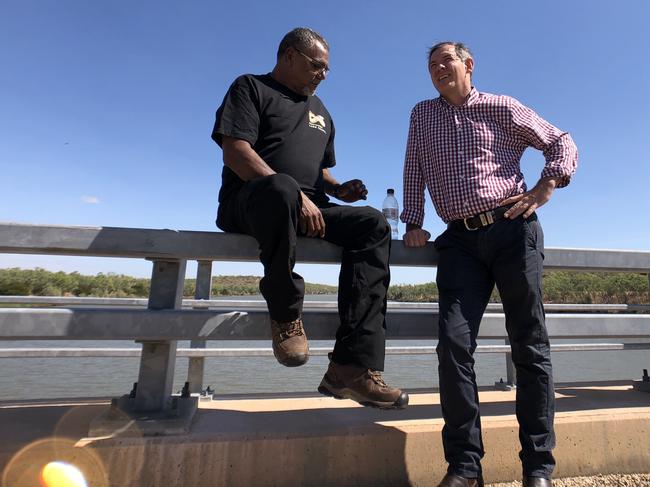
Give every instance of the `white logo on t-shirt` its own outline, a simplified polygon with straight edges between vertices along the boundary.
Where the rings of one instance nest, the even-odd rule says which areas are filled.
[[[309,123],[308,123],[310,128],[314,128],[326,133],[325,129],[326,125],[325,121],[324,116],[315,114],[311,111],[309,111]]]

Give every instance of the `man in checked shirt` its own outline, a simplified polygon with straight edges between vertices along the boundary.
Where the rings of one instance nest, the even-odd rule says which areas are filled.
[[[418,103],[412,110],[404,170],[404,209],[400,217],[407,226],[404,242],[409,247],[423,247],[431,235],[422,228],[424,213],[424,190],[426,185],[438,215],[449,225],[434,243],[439,255],[437,282],[439,293],[439,343],[437,348],[442,412],[445,422],[442,434],[448,471],[438,487],[483,486],[480,460],[484,453],[473,355],[481,319],[495,283],[502,299],[517,377],[516,415],[519,423],[524,487],[544,487],[552,485],[550,480],[555,463],[552,452],[555,442],[553,427],[554,395],[549,341],[545,325],[541,290],[543,251],[543,234],[535,210],[549,201],[554,190],[566,186],[577,167],[577,149],[569,134],[556,128],[513,98],[478,92],[470,83],[475,61],[463,43],[443,42],[430,48],[428,67],[432,82],[441,97]],[[526,187],[519,161],[526,148],[531,146],[543,152],[546,162],[539,181],[530,190]]]

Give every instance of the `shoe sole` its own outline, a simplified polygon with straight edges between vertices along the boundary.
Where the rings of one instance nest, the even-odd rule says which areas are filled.
[[[370,407],[384,410],[399,409],[403,409],[407,407],[409,399],[408,394],[402,392],[397,400],[393,402],[369,401],[359,396],[355,391],[346,388],[340,389],[335,392],[328,388],[328,384],[321,383],[317,389],[320,394],[340,400],[349,399],[354,401],[365,407]]]
[[[283,362],[275,353],[274,355],[277,361],[282,365],[288,367],[296,367],[301,366],[307,363],[309,359],[309,354],[293,356],[291,357],[287,357]]]

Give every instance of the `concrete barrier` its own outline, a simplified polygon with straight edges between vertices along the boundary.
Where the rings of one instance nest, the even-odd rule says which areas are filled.
[[[169,437],[143,437],[133,428],[128,436],[109,438],[84,438],[89,423],[103,404],[48,404],[0,405],[0,430],[6,440],[0,446],[0,470],[10,477],[13,471],[27,471],[46,460],[42,453],[38,460],[29,451],[38,442],[65,438],[73,445],[67,454],[60,448],[55,452],[75,462],[86,463],[89,484],[95,487],[224,486],[250,487],[315,486],[436,486],[446,469],[441,442],[442,423],[438,394],[412,392],[409,409],[398,411],[381,411],[361,407],[353,402],[317,397],[297,397],[262,399],[243,398],[202,403],[195,417],[189,434]],[[650,472],[650,400],[648,395],[632,390],[629,385],[586,385],[557,387],[556,447],[556,477],[618,473]],[[481,391],[483,431],[486,455],[482,462],[487,483],[520,479],[519,445],[514,408],[514,392]],[[124,429],[134,427],[125,417]],[[10,486],[34,485],[17,483]]]

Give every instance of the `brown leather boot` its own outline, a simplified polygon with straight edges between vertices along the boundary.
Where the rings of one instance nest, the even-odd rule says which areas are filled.
[[[483,487],[484,485],[482,475],[477,478],[467,478],[448,473],[442,480],[438,485],[438,487]]]
[[[408,405],[409,395],[399,389],[388,386],[383,379],[380,372],[353,365],[340,365],[330,360],[329,367],[318,388],[321,394],[339,399],[351,399],[363,405],[385,409],[403,409]]]
[[[274,355],[280,364],[289,367],[294,367],[302,365],[308,361],[309,355],[309,346],[306,335],[304,331],[302,320],[299,318],[290,322],[278,322],[274,320],[271,321],[271,326]]]

